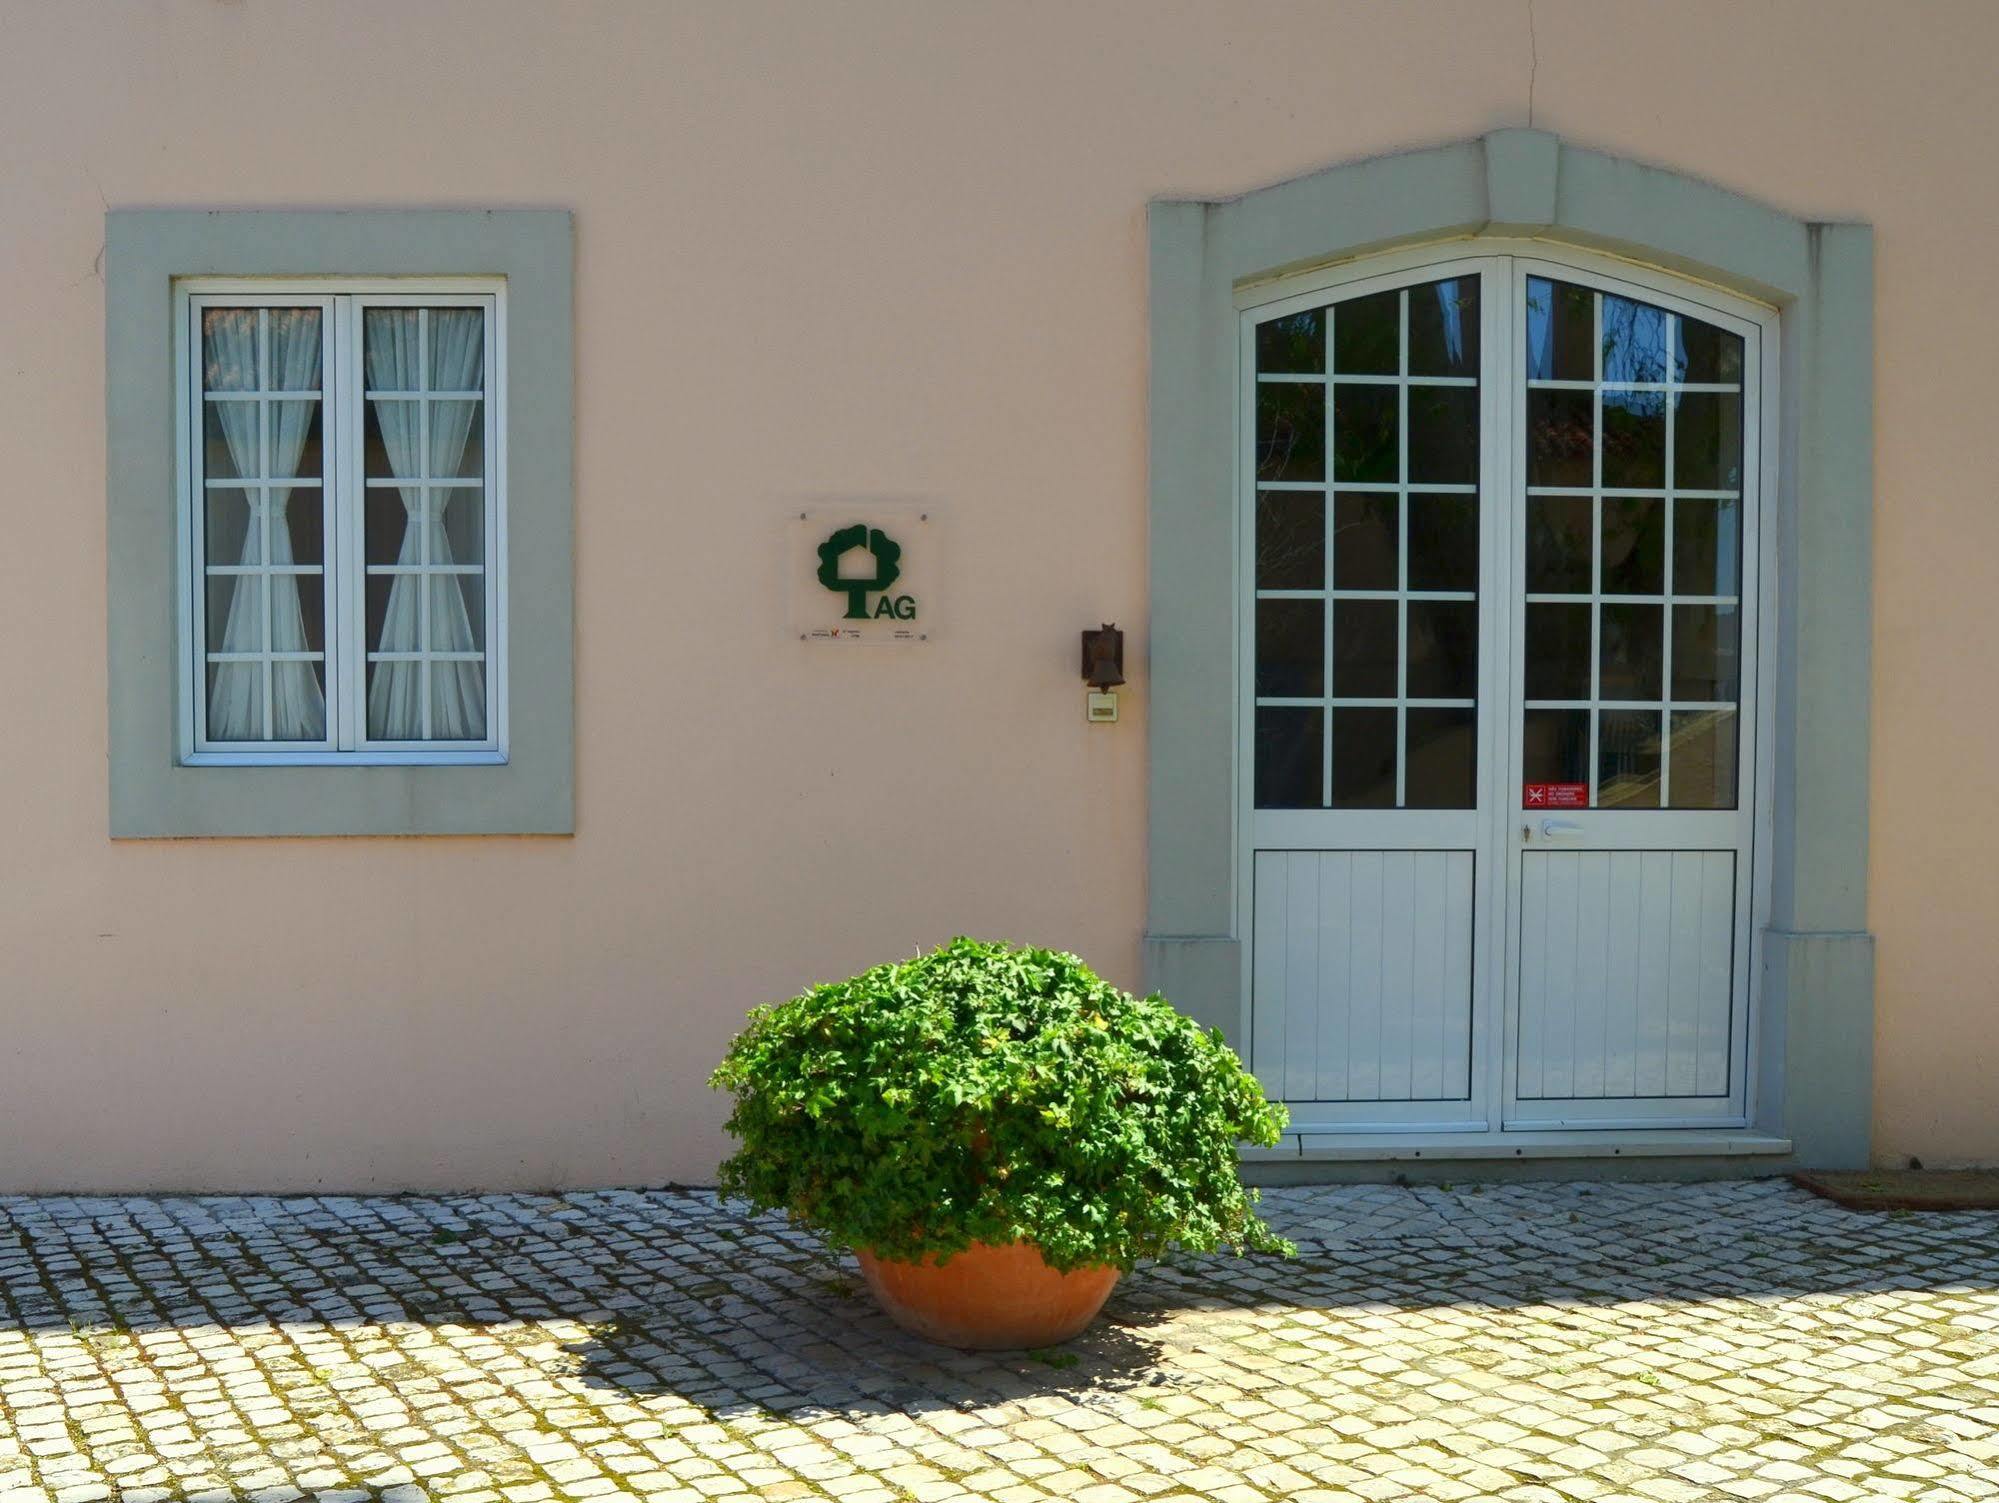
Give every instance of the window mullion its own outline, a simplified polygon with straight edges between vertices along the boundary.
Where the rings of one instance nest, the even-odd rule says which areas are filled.
[[[339,433],[333,509],[339,571],[332,593],[339,599],[338,660],[329,676],[330,697],[337,697],[340,707],[338,749],[356,751],[365,725],[364,685],[365,581],[361,545],[365,419],[359,338],[360,316],[354,297],[343,295],[334,297],[337,373],[334,381]]]

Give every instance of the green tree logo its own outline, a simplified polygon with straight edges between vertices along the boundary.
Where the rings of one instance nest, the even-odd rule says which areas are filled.
[[[885,591],[899,578],[901,547],[879,529],[870,529],[865,523],[857,523],[833,533],[818,549],[820,564],[817,574],[819,582],[830,591],[847,594],[848,604],[843,619],[869,620],[865,597],[871,592]],[[865,544],[875,560],[875,572],[872,578],[845,578],[840,574],[840,561],[843,555]]]

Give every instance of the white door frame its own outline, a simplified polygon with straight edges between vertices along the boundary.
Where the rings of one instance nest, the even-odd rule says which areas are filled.
[[[1774,664],[1776,449],[1778,311],[1686,277],[1551,241],[1456,238],[1238,288],[1235,501],[1237,552],[1237,905],[1241,952],[1239,1036],[1259,1073],[1271,1066],[1256,1057],[1254,993],[1256,852],[1283,849],[1471,849],[1476,860],[1469,1091],[1464,1102],[1293,1103],[1292,1131],[1307,1135],[1391,1133],[1415,1143],[1434,1133],[1445,1144],[1525,1129],[1742,1127],[1755,1118],[1761,935],[1770,911],[1770,842],[1773,695],[1756,692]],[[1693,818],[1729,826],[1742,851],[1738,873],[1734,995],[1745,1000],[1731,1016],[1729,1095],[1712,1111],[1706,1098],[1673,1115],[1634,1116],[1631,1101],[1563,1102],[1559,1112],[1538,1115],[1513,1108],[1518,975],[1517,924],[1521,840],[1518,711],[1522,559],[1524,383],[1515,379],[1529,269],[1673,308],[1747,336],[1744,430],[1745,493],[1743,642],[1746,656],[1741,708],[1744,809]],[[1253,798],[1254,643],[1250,625],[1255,603],[1254,340],[1258,321],[1343,298],[1453,274],[1481,273],[1479,809],[1474,811],[1257,811]],[[1589,811],[1607,849],[1642,838],[1628,824],[1687,814]]]

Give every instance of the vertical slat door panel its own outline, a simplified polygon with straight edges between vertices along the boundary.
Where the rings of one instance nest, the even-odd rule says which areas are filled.
[[[1519,1100],[1672,1099],[1723,1096],[1731,1089],[1729,1065],[1735,960],[1736,858],[1734,851],[1530,851],[1522,853],[1519,926],[1520,981],[1515,1094]]]
[[[1470,1084],[1474,857],[1470,851],[1263,851],[1255,853],[1256,913],[1252,967],[1252,1037],[1255,1068],[1270,1094],[1295,1102],[1467,1100]]]

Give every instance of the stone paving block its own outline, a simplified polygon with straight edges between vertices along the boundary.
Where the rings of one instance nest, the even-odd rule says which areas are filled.
[[[1269,1191],[1265,1210],[1302,1248],[1298,1263],[1176,1256],[1126,1278],[1099,1326],[1071,1346],[1073,1366],[928,1348],[889,1325],[857,1291],[853,1270],[776,1218],[752,1218],[702,1192],[368,1198],[0,1198],[0,1503],[191,1503],[211,1499],[548,1503],[603,1497],[709,1500],[840,1498],[852,1503],[1339,1499],[1569,1503],[1992,1498],[1999,1492],[1999,1217],[1990,1212],[1892,1217],[1849,1212],[1775,1182],[1699,1186],[1349,1187]]]

